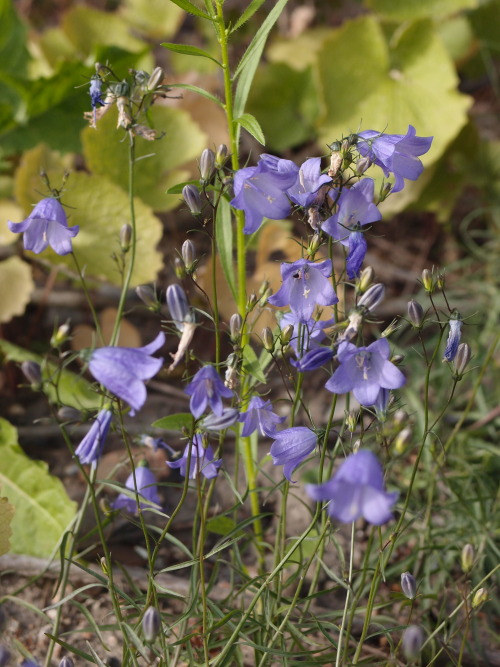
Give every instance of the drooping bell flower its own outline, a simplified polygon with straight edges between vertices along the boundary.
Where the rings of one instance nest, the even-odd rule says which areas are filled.
[[[39,255],[49,245],[58,255],[65,255],[72,252],[72,245],[71,240],[79,233],[79,226],[68,227],[65,210],[56,198],[47,198],[40,201],[24,221],[17,223],[8,221],[8,228],[15,233],[23,233],[23,240],[24,248]]]

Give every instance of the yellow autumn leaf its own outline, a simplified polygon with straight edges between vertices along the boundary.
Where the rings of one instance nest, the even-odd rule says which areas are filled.
[[[15,510],[14,506],[9,502],[7,498],[3,497],[0,500],[0,557],[10,550],[10,538],[12,534],[11,523]]]

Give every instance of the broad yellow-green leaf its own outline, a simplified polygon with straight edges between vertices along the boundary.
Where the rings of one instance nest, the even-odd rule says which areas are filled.
[[[270,44],[266,52],[267,59],[273,63],[282,63],[297,71],[304,71],[310,66],[316,63],[317,53],[322,47],[324,41],[332,36],[332,28],[314,28],[305,31],[297,37],[293,39],[277,39]]]
[[[0,302],[0,322],[8,322],[15,316],[19,316],[23,314],[28,303],[35,286],[32,276],[32,270],[29,264],[23,261],[18,256],[11,256],[0,263],[0,292],[2,295]]]
[[[0,422],[0,455],[2,463],[0,470],[0,493],[6,496],[16,510],[12,522],[11,551],[18,553],[41,557],[49,557],[70,525],[76,513],[76,503],[70,500],[60,480],[49,474],[47,464],[39,461],[34,461],[27,457],[18,444],[16,429],[3,418]]]
[[[19,222],[23,220],[25,216],[21,207],[10,199],[2,199],[0,202],[0,245],[10,245],[14,243],[18,240],[19,236],[10,231],[7,225],[7,221],[9,220],[13,222]]]
[[[478,6],[478,0],[365,0],[364,4],[375,12],[392,21],[403,21],[412,20],[429,17],[434,19],[456,13],[464,9],[471,9]]]
[[[333,33],[318,53],[317,72],[322,100],[322,115],[319,122],[320,142],[329,143],[351,132],[366,129],[405,134],[409,124],[414,125],[419,136],[435,136],[430,153],[421,158],[424,165],[433,163],[441,156],[449,143],[455,138],[467,121],[466,113],[472,99],[457,91],[457,77],[453,63],[436,33],[431,21],[421,21],[410,24],[388,43],[376,18],[369,16],[347,23]],[[343,63],[335,68],[331,63]]]
[[[177,195],[165,195],[166,190],[173,185],[188,178],[190,173],[181,167],[199,156],[208,143],[208,139],[186,111],[160,106],[151,108],[150,119],[155,130],[165,133],[163,137],[155,141],[147,141],[139,137],[136,141],[136,160],[135,179],[136,193],[144,201],[156,210],[164,211],[177,207],[180,200]],[[126,190],[128,186],[128,142],[123,140],[123,131],[116,131],[116,111],[113,107],[97,124],[97,129],[87,128],[81,133],[85,156],[88,166],[92,172],[106,177]]]
[[[0,556],[6,554],[10,549],[10,538],[12,534],[11,522],[15,512],[14,506],[9,502],[7,498],[3,497],[0,500]]]
[[[120,47],[127,51],[136,53],[146,49],[146,43],[134,36],[132,26],[120,15],[98,10],[87,6],[76,5],[63,16],[62,25],[64,31],[79,53],[83,57],[91,54],[94,49],[103,45]]]
[[[112,255],[120,254],[119,232],[123,224],[131,219],[128,195],[122,188],[99,175],[92,175],[82,172],[72,172],[66,182],[62,202],[66,207],[69,226],[80,225],[80,231],[73,241],[73,248],[80,264],[87,276],[106,280],[121,285],[121,277]],[[61,186],[64,165],[68,164],[58,154],[43,147],[39,147],[26,153],[22,164],[16,173],[15,190],[18,201],[28,214],[34,204],[41,199],[42,184],[39,175],[41,167],[45,169],[53,186]],[[131,285],[154,281],[162,265],[162,255],[155,249],[162,235],[162,224],[149,207],[136,197],[135,202],[138,238],[135,269]],[[75,271],[72,255],[59,256],[48,247],[43,253],[43,258],[56,264],[62,264]]]
[[[121,10],[126,20],[131,23],[134,28],[138,28],[141,32],[145,32],[149,37],[157,39],[167,37],[176,33],[185,15],[182,9],[171,2],[165,2],[165,0],[124,0],[121,6]]]
[[[0,338],[0,359],[20,364],[27,360],[36,362],[41,366],[44,383],[44,391],[50,401],[56,403],[80,409],[100,409],[102,401],[100,395],[94,391],[90,383],[77,374],[67,370],[60,371],[53,363],[46,363],[43,357]],[[53,385],[57,381],[57,388]]]

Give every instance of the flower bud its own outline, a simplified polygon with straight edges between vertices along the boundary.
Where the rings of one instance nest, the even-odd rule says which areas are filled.
[[[372,163],[369,157],[361,157],[356,163],[356,165],[355,170],[357,175],[360,176],[364,174],[371,165]]]
[[[438,272],[437,279],[437,285],[439,289],[444,290],[445,286],[445,271],[440,271],[442,272]]]
[[[212,432],[218,432],[226,429],[235,424],[239,416],[239,410],[235,408],[224,408],[221,416],[212,413],[201,421],[201,427],[207,431]]]
[[[400,328],[400,325],[398,324],[398,320],[394,319],[381,333],[381,337],[388,337],[391,335]]]
[[[472,569],[474,562],[475,555],[473,546],[469,543],[466,543],[462,549],[461,556],[461,566],[462,570],[465,574],[469,573]]]
[[[410,427],[406,427],[400,431],[396,437],[394,443],[394,448],[398,454],[402,454],[405,450],[411,439],[412,435],[412,431]]]
[[[454,360],[457,353],[461,337],[461,332],[463,321],[460,317],[459,313],[455,309],[449,321],[449,328],[450,328],[445,351],[443,357],[443,361],[447,361],[450,362]]]
[[[422,306],[418,302],[414,300],[410,300],[408,303],[407,310],[409,319],[413,327],[417,329],[421,329],[423,324],[424,316],[424,312]]]
[[[21,363],[21,369],[24,375],[33,388],[41,386],[42,380],[41,368],[38,363],[30,360],[27,360]]]
[[[215,156],[215,167],[220,170],[224,165],[227,159],[228,153],[228,149],[225,144],[221,144],[217,149]]]
[[[190,309],[186,295],[182,287],[177,284],[168,285],[166,296],[167,305],[172,319],[176,327],[179,331],[183,331],[185,322],[190,322],[192,318],[191,317]]]
[[[472,607],[477,610],[483,604],[488,601],[489,598],[487,589],[482,587],[482,588],[478,589],[474,595],[472,601]]]
[[[0,646],[0,667],[4,667],[9,663],[11,656],[10,652],[8,651],[6,647],[2,646]]]
[[[156,293],[156,291],[152,286],[148,285],[141,285],[134,288],[137,295],[141,300],[150,310],[154,311],[158,311],[160,306]]]
[[[413,660],[419,656],[424,640],[424,634],[422,628],[416,625],[410,625],[405,630],[402,639],[402,644],[403,652],[407,660]]]
[[[274,348],[274,339],[272,331],[269,327],[264,327],[261,334],[262,340],[264,346],[267,351],[272,352]]]
[[[431,293],[434,291],[435,287],[434,268],[431,272],[429,269],[424,269],[422,272],[422,283],[426,292]]]
[[[264,280],[263,280],[259,287],[258,292],[258,296],[260,300],[264,297],[268,298],[269,294],[270,282],[266,279]]]
[[[284,345],[288,344],[290,341],[294,332],[294,326],[291,324],[287,324],[281,332],[281,343]]]
[[[458,347],[456,355],[454,361],[455,371],[457,379],[461,379],[469,362],[471,358],[471,349],[468,343],[460,343]]]
[[[371,285],[361,297],[358,302],[358,306],[363,306],[367,311],[373,310],[379,305],[384,298],[385,294],[385,286],[381,283],[377,283],[372,285]]]
[[[74,662],[72,658],[68,656],[66,656],[60,661],[59,666],[60,667],[74,667]]]
[[[69,406],[64,406],[59,408],[57,412],[57,417],[60,421],[65,422],[77,422],[82,421],[83,416],[81,411]]]
[[[405,357],[404,355],[400,354],[396,354],[392,356],[390,360],[394,365],[400,365],[404,361]]]
[[[321,244],[321,238],[320,234],[316,233],[315,233],[312,238],[310,242],[307,250],[307,254],[311,256],[314,256],[318,250]],[[317,226],[316,229],[318,228]]]
[[[349,432],[353,433],[355,430],[358,421],[359,413],[357,410],[353,410],[348,413],[346,420],[347,427],[349,431]]]
[[[127,253],[130,248],[132,237],[132,226],[126,223],[121,228],[119,234],[119,240],[121,249],[123,253]]]
[[[242,317],[237,313],[235,313],[231,316],[229,324],[231,340],[234,342],[237,341],[241,333],[242,323]]]
[[[188,184],[183,187],[182,192],[183,197],[191,212],[195,216],[200,215],[202,206],[200,193],[197,187],[192,184]]]
[[[364,293],[372,284],[375,277],[375,272],[372,266],[367,266],[361,271],[357,288],[359,293]]]
[[[184,279],[186,277],[187,273],[185,266],[182,260],[178,257],[177,256],[174,260],[174,269],[176,277],[180,280]]]
[[[208,148],[203,150],[200,160],[200,182],[203,184],[209,182],[213,175],[215,168],[215,153],[210,149]]]
[[[194,245],[191,240],[186,240],[183,244],[181,250],[181,255],[187,272],[190,273],[194,270],[196,257],[195,256],[195,249]]]
[[[401,586],[403,593],[408,599],[412,600],[416,597],[416,593],[417,585],[415,577],[409,572],[405,572],[401,574]]]
[[[154,91],[162,82],[164,78],[164,73],[162,67],[155,67],[147,83],[147,90],[150,92]]]
[[[50,343],[53,348],[59,348],[68,339],[68,335],[70,330],[70,326],[68,322],[59,326],[57,330],[52,336],[50,340]]]
[[[161,619],[159,611],[156,607],[150,606],[145,611],[142,621],[142,628],[145,640],[148,642],[153,642],[158,635],[161,629]]]
[[[252,310],[257,303],[258,299],[256,294],[253,291],[249,296],[247,300],[247,309],[248,311]]]

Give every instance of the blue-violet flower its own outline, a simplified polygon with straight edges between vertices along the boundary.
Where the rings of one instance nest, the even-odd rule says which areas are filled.
[[[461,339],[461,331],[463,322],[456,313],[449,321],[449,325],[450,329],[445,350],[443,357],[443,361],[451,362],[455,358]]]
[[[143,406],[147,395],[144,381],[153,377],[161,369],[163,362],[163,358],[155,358],[150,356],[164,344],[165,336],[161,331],[154,341],[145,346],[138,348],[116,347],[105,347],[94,350],[91,354],[89,362],[89,369],[94,378],[99,382],[109,391],[128,403],[132,409],[130,414],[132,415]]]
[[[390,350],[388,341],[384,338],[378,340],[366,347],[358,347],[344,340],[339,346],[337,356],[340,365],[324,386],[333,393],[340,394],[352,391],[355,397],[361,405],[368,406],[374,405],[379,395],[380,388],[395,389],[404,385],[406,380],[403,374],[389,359]]]
[[[214,453],[213,448],[209,445],[205,448],[203,445],[202,437],[197,433],[191,442],[185,448],[181,458],[175,461],[166,461],[167,465],[173,469],[180,469],[181,476],[186,477],[187,472],[190,479],[195,479],[200,472],[208,479],[215,478],[218,474],[218,470],[222,463],[222,459],[214,460]],[[189,461],[189,473],[187,469]]]
[[[281,266],[282,284],[278,292],[269,297],[268,302],[275,306],[284,306],[289,305],[301,322],[307,322],[311,317],[317,304],[326,306],[336,304],[338,300],[332,285],[328,279],[332,270],[331,262],[327,260],[316,263],[303,258],[293,263],[283,263]]]
[[[254,431],[258,429],[262,436],[275,437],[276,433],[276,426],[284,421],[285,417],[281,417],[273,412],[272,405],[270,400],[265,400],[259,396],[253,396],[249,402],[247,407],[247,411],[241,414],[239,420],[244,424],[241,433],[241,437],[249,437]]]
[[[345,459],[331,479],[325,483],[318,485],[309,484],[305,487],[308,494],[315,502],[328,501],[327,510],[329,516],[345,523],[350,523],[363,516],[369,523],[380,525],[389,521],[392,517],[391,510],[398,496],[398,492],[388,493],[384,490],[384,478],[382,468],[377,458],[370,450],[360,450]]]
[[[155,476],[149,468],[145,466],[138,466],[135,470],[135,477],[136,487],[134,481],[134,473],[130,474],[125,483],[125,487],[132,492],[137,491],[139,495],[145,502],[140,501],[140,505],[141,509],[149,509],[155,506],[159,508],[161,504],[157,489]],[[137,513],[137,505],[136,498],[121,493],[111,505],[112,509],[122,509],[132,514]]]
[[[58,255],[65,255],[72,252],[71,240],[79,233],[79,226],[68,227],[65,210],[56,198],[47,198],[40,201],[24,221],[17,223],[8,221],[8,226],[11,232],[18,233],[23,233],[23,240],[24,248],[39,255],[49,244]]]
[[[316,347],[323,341],[326,336],[325,329],[329,327],[335,323],[335,319],[331,318],[324,320],[317,320],[310,318],[304,322],[298,317],[296,313],[290,312],[284,314],[280,321],[280,326],[282,330],[288,325],[292,325],[294,328],[292,337],[290,340],[290,344],[295,353],[299,357],[307,352],[307,351]]]
[[[316,446],[317,438],[315,433],[307,427],[291,427],[278,432],[273,435],[275,441],[271,447],[270,454],[272,456],[274,465],[283,465],[283,475],[291,482],[291,476],[296,467],[313,451]]]
[[[104,445],[112,418],[112,412],[108,409],[103,409],[98,414],[90,429],[75,451],[75,454],[78,458],[81,464],[89,464],[99,459]]]
[[[294,185],[287,189],[287,193],[291,200],[296,204],[303,207],[308,207],[314,204],[318,195],[318,191],[322,185],[331,182],[332,178],[326,174],[321,174],[321,157],[307,159],[300,168],[298,173],[298,177]]]
[[[227,398],[231,398],[233,394],[232,390],[226,387],[220,378],[213,366],[207,365],[201,368],[195,375],[190,383],[186,387],[185,392],[191,396],[190,403],[190,410],[195,418],[199,418],[208,405],[216,415],[222,416],[223,410],[222,397]]]
[[[407,135],[390,135],[371,130],[364,131],[359,133],[357,147],[361,155],[367,157],[374,163],[381,167],[386,177],[392,172],[396,178],[392,192],[398,192],[404,188],[404,179],[417,180],[423,170],[423,166],[418,157],[424,154],[429,150],[434,137],[417,137],[415,128],[409,124]]]

